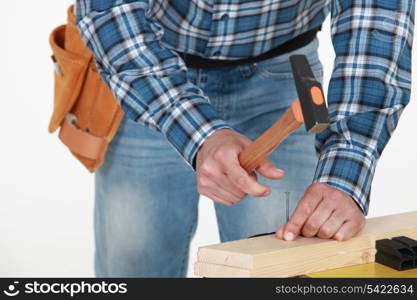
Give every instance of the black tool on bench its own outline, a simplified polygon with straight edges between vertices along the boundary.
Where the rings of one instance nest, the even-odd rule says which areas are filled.
[[[405,236],[401,236],[397,237],[394,237],[393,239],[398,242],[399,242],[405,245],[409,248],[413,250],[414,254],[414,268],[417,268],[417,240],[415,240]]]
[[[382,239],[376,241],[376,249],[375,262],[388,266],[399,271],[404,270],[412,269],[417,267],[417,241],[410,238],[403,236],[395,237],[391,239]]]

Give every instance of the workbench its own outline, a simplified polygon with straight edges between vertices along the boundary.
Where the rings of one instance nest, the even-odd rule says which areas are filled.
[[[340,278],[344,277],[355,278],[417,278],[417,269],[413,269],[401,271],[396,270],[378,263],[373,262],[369,263],[334,269],[327,270],[319,272],[310,273],[306,275],[306,277],[315,278]]]

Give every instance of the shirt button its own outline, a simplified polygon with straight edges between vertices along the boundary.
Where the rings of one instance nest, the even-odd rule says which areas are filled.
[[[220,19],[222,21],[226,21],[229,17],[230,16],[226,13],[222,15]]]

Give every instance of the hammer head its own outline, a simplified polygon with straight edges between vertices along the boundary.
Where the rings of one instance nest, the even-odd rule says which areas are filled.
[[[320,82],[317,81],[312,71],[306,56],[302,55],[294,55],[290,57],[293,74],[298,95],[300,102],[305,125],[307,132],[312,133],[320,133],[329,126],[328,112],[322,87]]]

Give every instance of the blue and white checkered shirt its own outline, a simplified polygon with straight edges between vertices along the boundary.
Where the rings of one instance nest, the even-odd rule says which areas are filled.
[[[240,59],[259,55],[321,24],[330,12],[331,18],[332,39],[336,56],[328,96],[328,101],[331,123],[330,128],[317,136],[316,148],[320,156],[314,181],[326,183],[351,195],[366,215],[368,210],[371,184],[377,161],[397,124],[401,113],[409,101],[411,86],[411,54],[414,20],[414,0],[168,0],[77,0],[77,23],[85,42],[94,54],[103,79],[110,87],[128,117],[160,131],[190,165],[200,147],[210,134],[221,128],[231,128],[218,115],[203,92],[187,80],[187,70],[182,60],[173,50],[214,59]]]

